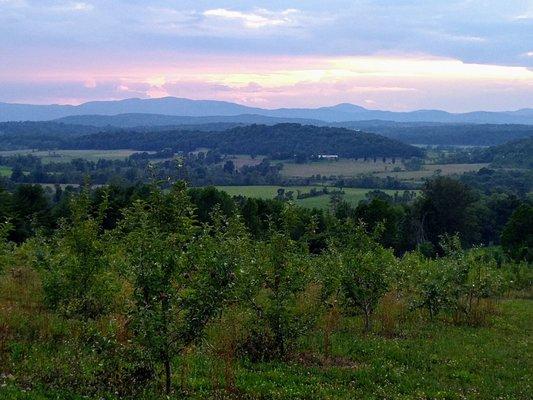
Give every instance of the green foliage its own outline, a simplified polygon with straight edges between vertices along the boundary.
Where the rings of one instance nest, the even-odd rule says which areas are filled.
[[[200,227],[196,224],[193,207],[183,183],[177,183],[168,194],[155,187],[148,201],[139,200],[127,209],[116,233],[117,238],[121,243],[124,256],[124,273],[133,287],[133,302],[130,314],[136,341],[151,354],[152,359],[164,365],[166,390],[170,392],[171,358],[201,336],[205,326],[230,296],[235,278],[235,272],[241,265],[248,243],[248,237],[240,220],[234,218],[229,220],[219,211],[214,211],[209,219],[214,222]]]
[[[50,229],[51,225],[50,204],[43,189],[40,185],[18,185],[14,192],[11,200],[12,216],[13,214],[12,222],[14,226],[14,230],[11,237],[17,242],[21,242],[35,234],[38,229],[45,230]]]
[[[482,299],[493,298],[502,294],[504,287],[504,274],[491,254],[480,250],[462,251],[458,236],[448,236],[443,238],[441,245],[445,252],[444,256],[435,259],[431,259],[415,253],[407,254],[402,260],[400,285],[406,293],[410,293],[411,302],[413,307],[426,309],[431,319],[443,312],[459,320],[468,320],[469,316]]]
[[[9,234],[13,227],[9,222],[0,223],[0,274],[8,267],[10,262],[11,248],[7,239]]]
[[[529,262],[533,262],[533,206],[525,204],[516,209],[514,213],[511,216],[502,233],[502,246],[509,255],[516,260],[524,260]]]
[[[526,262],[516,263],[495,248],[462,248],[459,236],[441,235],[438,256],[409,251],[399,259],[383,245],[389,219],[400,209],[376,198],[357,209],[345,208],[342,219],[320,211],[303,210],[287,202],[239,199],[236,203],[210,189],[190,191],[182,181],[167,190],[154,186],[148,191],[98,190],[93,197],[87,189],[79,195],[69,195],[68,215],[49,238],[44,232],[11,251],[7,243],[8,225],[0,226],[0,260],[13,260],[13,268],[0,276],[0,392],[23,387],[33,392],[102,398],[160,398],[163,385],[167,396],[180,381],[180,395],[199,398],[218,397],[364,397],[368,394],[401,398],[410,392],[433,398],[472,379],[480,379],[464,395],[487,389],[484,374],[469,370],[456,349],[468,341],[473,347],[481,343],[489,360],[500,361],[501,351],[514,355],[526,334],[491,354],[488,336],[508,340],[492,327],[497,326],[516,334],[509,326],[526,326],[524,320],[504,322],[496,301],[505,296],[527,296],[531,289],[531,268]],[[454,346],[440,341],[447,333]],[[512,388],[498,393],[524,393]],[[498,208],[515,202],[505,199]],[[164,374],[164,385],[156,378]],[[366,335],[357,334],[362,325]],[[488,367],[478,360],[480,370]],[[516,374],[514,382],[525,381]]]
[[[240,295],[245,304],[254,315],[251,338],[245,345],[245,350],[252,359],[284,358],[300,336],[313,327],[315,316],[309,303],[313,301],[313,297],[306,297],[306,291],[312,291],[309,270],[308,254],[305,248],[291,239],[288,233],[272,231],[269,239],[255,244],[252,250],[252,258],[239,274],[240,284]]]
[[[395,263],[395,258],[391,251],[384,248],[362,232],[363,227],[358,227],[350,244],[341,251],[333,249],[333,256],[338,259],[343,293],[348,307],[357,309],[364,316],[364,329],[368,332],[371,328],[372,317],[379,301],[389,287],[390,273]]]
[[[472,207],[476,199],[474,192],[467,186],[455,180],[445,177],[440,177],[425,183],[423,191],[423,195],[417,205],[417,209],[419,221],[418,242],[430,241],[434,246],[438,246],[442,235],[449,234],[459,234],[466,243],[475,243],[478,234]]]
[[[112,311],[115,306],[114,302],[119,285],[116,274],[109,266],[107,238],[100,230],[105,207],[105,201],[95,217],[91,212],[88,188],[78,196],[73,198],[70,203],[71,215],[71,220],[62,220],[59,227],[51,238],[43,240],[43,247],[37,254],[37,267],[42,275],[45,302],[49,308],[58,310],[65,315],[86,318],[94,318]]]
[[[117,230],[117,235],[122,244],[125,257],[124,264],[124,274],[130,280],[133,287],[133,304],[130,312],[136,340],[146,349],[153,359],[164,364],[166,391],[170,393],[171,357],[183,344],[177,331],[181,324],[183,316],[181,293],[187,288],[191,278],[192,266],[188,264],[185,252],[195,233],[193,209],[188,198],[183,184],[175,184],[168,195],[155,186],[148,201],[138,200],[130,207],[124,211],[124,218]]]

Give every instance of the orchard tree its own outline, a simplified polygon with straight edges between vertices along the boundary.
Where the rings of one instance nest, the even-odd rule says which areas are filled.
[[[109,267],[108,258],[109,250],[105,235],[101,231],[101,226],[104,216],[107,202],[103,201],[96,213],[91,212],[89,188],[85,188],[80,195],[70,198],[70,210],[71,218],[62,220],[59,227],[50,239],[44,239],[42,251],[38,252],[37,268],[42,274],[45,301],[50,308],[59,310],[66,315],[84,318],[95,318],[112,310],[114,295],[118,290],[118,281],[116,275]]]
[[[256,242],[253,247],[251,261],[246,264],[239,275],[240,291],[239,296],[253,314],[255,323],[252,329],[252,342],[248,348],[253,358],[284,358],[287,354],[295,339],[309,330],[314,324],[314,311],[318,308],[311,304],[315,300],[319,301],[314,295],[311,283],[309,269],[310,264],[307,246],[292,240],[288,229],[296,217],[292,206],[287,204],[282,214],[283,227],[277,230],[271,227],[268,239],[261,242]]]
[[[134,304],[131,313],[135,337],[154,359],[163,364],[165,379],[165,389],[168,394],[171,390],[171,356],[179,348],[175,334],[175,327],[180,324],[181,312],[179,294],[189,282],[189,267],[186,262],[186,252],[196,233],[193,208],[187,196],[185,184],[180,182],[172,187],[170,193],[166,194],[155,185],[148,200],[137,200],[124,213],[124,219],[120,222],[117,232],[122,241],[125,255],[125,275],[132,280]]]
[[[229,220],[217,208],[211,215],[212,224],[197,225],[194,215],[194,208],[188,196],[185,184],[178,181],[167,194],[155,186],[148,201],[137,201],[125,211],[123,220],[116,232],[122,242],[125,261],[125,272],[133,286],[133,306],[131,312],[134,333],[137,341],[143,346],[154,361],[162,364],[164,369],[165,391],[170,394],[172,375],[172,358],[192,342],[202,336],[205,325],[222,308],[229,297],[235,281],[235,270],[240,267],[241,260],[246,253],[248,238],[243,224],[236,217]]]
[[[377,244],[364,248],[349,248],[343,249],[340,255],[342,282],[342,286],[344,294],[348,307],[353,307],[363,314],[364,322],[364,332],[370,332],[372,325],[372,317],[379,301],[386,292],[389,286],[389,273],[395,261],[394,256],[390,250],[384,248]]]

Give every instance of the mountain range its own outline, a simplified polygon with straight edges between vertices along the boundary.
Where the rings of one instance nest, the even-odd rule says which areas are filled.
[[[155,125],[166,125],[186,122],[170,121],[171,117],[181,117],[208,118],[207,122],[222,121],[229,122],[266,123],[265,118],[273,118],[270,123],[287,122],[300,122],[304,123],[323,122],[338,122],[376,120],[402,122],[476,123],[509,124],[533,124],[533,109],[523,109],[515,111],[497,112],[480,111],[465,113],[451,113],[439,110],[420,110],[408,112],[398,112],[367,109],[356,105],[345,103],[329,107],[309,108],[290,108],[268,109],[246,106],[230,102],[209,100],[195,100],[172,97],[151,99],[142,99],[136,98],[113,101],[96,101],[75,105],[43,105],[0,103],[0,122],[9,121],[46,121],[77,116],[87,116],[96,121],[98,116],[114,116],[128,114],[120,118],[124,121],[135,119],[135,125],[150,125],[150,121],[161,120]],[[81,123],[74,118],[70,123]],[[144,116],[135,116],[131,114],[144,114]]]

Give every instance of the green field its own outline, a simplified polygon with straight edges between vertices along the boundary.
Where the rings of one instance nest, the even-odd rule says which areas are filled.
[[[257,165],[261,163],[265,157],[263,156],[252,157],[248,155],[231,155],[226,157],[225,157],[223,163],[222,161],[222,165],[225,161],[230,160],[234,163],[235,167],[238,169],[242,168],[244,166],[253,166]]]
[[[81,158],[92,161],[96,161],[99,159],[115,160],[113,159],[125,159],[132,154],[136,152],[135,150],[119,149],[121,150],[63,150],[41,151],[24,150],[4,151],[0,151],[0,156],[5,156],[10,155],[21,154],[25,155],[29,154],[41,158],[43,163],[58,162],[69,162],[74,159]]]
[[[449,175],[460,174],[468,172],[474,172],[488,166],[490,164],[482,163],[475,164],[430,164],[424,165],[422,169],[418,171],[405,171],[395,172],[391,171],[385,172],[380,172],[375,175],[383,177],[391,176],[404,181],[418,181],[436,175]]]
[[[446,175],[459,174],[466,172],[477,171],[489,164],[429,164],[423,165],[422,169],[418,171],[407,171],[399,160],[394,165],[389,158],[384,164],[381,159],[374,162],[371,159],[365,162],[361,160],[343,159],[336,161],[322,161],[299,164],[289,162],[284,164],[281,174],[286,177],[311,177],[312,175],[353,177],[362,174],[374,174],[380,177],[392,176],[401,180],[414,181],[418,181],[436,174]]]
[[[314,175],[323,175],[328,176],[332,175],[349,177],[364,173],[371,173],[391,171],[395,168],[403,168],[403,166],[398,160],[394,165],[390,161],[383,163],[381,159],[374,162],[371,160],[367,161],[348,159],[340,159],[337,161],[319,161],[300,164],[289,162],[284,162],[284,166],[280,173],[287,177],[310,177]]]
[[[7,166],[0,166],[0,177],[7,177],[11,176],[11,168]]]
[[[241,195],[247,197],[267,199],[273,199],[277,195],[277,191],[281,186],[217,186],[217,189],[222,190],[233,196]],[[319,208],[324,209],[329,207],[330,199],[329,195],[323,195],[319,196],[295,200],[295,203],[302,206],[310,208]],[[365,195],[373,189],[359,188],[344,188],[344,200],[353,205],[357,205],[361,200],[365,199]],[[318,186],[298,186],[296,187],[283,187],[287,193],[287,191],[292,191],[296,194],[297,190],[300,190],[303,194],[309,192],[311,188],[322,188]],[[383,190],[386,194],[393,195],[396,191],[394,190]]]

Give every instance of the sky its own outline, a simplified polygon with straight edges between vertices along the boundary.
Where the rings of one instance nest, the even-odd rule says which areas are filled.
[[[513,110],[533,107],[533,0],[308,0],[304,1],[102,0],[0,0],[0,102],[77,104],[88,101],[172,96],[230,101],[263,108],[325,106],[348,102],[369,108],[402,111],[418,109],[441,109],[453,112]]]

